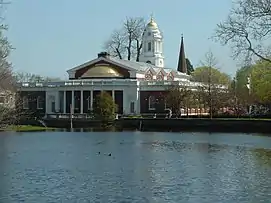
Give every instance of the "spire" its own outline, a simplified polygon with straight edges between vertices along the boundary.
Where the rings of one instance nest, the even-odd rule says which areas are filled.
[[[178,65],[177,70],[180,72],[187,74],[187,66],[186,61],[184,47],[183,36],[182,34],[181,41],[180,50],[179,54]]]

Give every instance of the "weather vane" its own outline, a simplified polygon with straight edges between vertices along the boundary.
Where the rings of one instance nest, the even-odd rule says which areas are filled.
[[[151,20],[153,20],[153,11],[151,14]]]

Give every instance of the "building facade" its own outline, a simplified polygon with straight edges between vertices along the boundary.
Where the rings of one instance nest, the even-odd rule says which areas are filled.
[[[165,67],[165,63],[163,51],[163,38],[162,34],[152,17],[150,21],[147,25],[142,36],[142,51],[138,62],[120,59],[110,56],[107,52],[102,52],[94,59],[71,69],[67,71],[69,79],[65,81],[51,82],[22,83],[17,86],[22,98],[22,108],[28,110],[35,112],[39,115],[58,114],[87,114],[92,111],[94,102],[97,95],[102,91],[107,91],[112,97],[118,107],[118,113],[126,115],[131,114],[153,113],[162,112],[167,108],[165,98],[165,94],[169,87],[173,85],[185,85],[191,88],[196,88],[199,84],[190,81],[190,77],[187,73],[186,61],[185,56],[183,38],[181,42],[178,66],[176,70]]]

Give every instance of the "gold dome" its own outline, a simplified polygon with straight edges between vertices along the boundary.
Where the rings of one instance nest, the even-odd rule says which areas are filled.
[[[152,15],[150,21],[147,25],[149,27],[154,28],[158,28],[158,26],[156,22],[154,20]]]
[[[118,71],[113,68],[108,66],[100,65],[101,66],[96,66],[92,68],[91,68],[84,73],[81,77],[81,78],[92,77],[92,78],[99,77],[109,78],[118,77],[123,77],[123,75],[118,72]]]

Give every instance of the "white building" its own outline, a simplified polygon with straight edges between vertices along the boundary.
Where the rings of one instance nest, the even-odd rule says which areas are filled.
[[[151,18],[144,31],[142,40],[143,46],[139,62],[124,60],[112,57],[106,52],[99,53],[98,57],[78,66],[68,70],[69,80],[57,82],[31,83],[24,83],[20,84],[19,89],[23,97],[23,108],[31,110],[40,114],[63,114],[70,113],[71,108],[75,113],[82,114],[87,114],[92,110],[94,101],[97,94],[101,91],[108,91],[112,96],[118,106],[118,113],[123,114],[131,114],[150,113],[164,110],[165,106],[164,93],[173,84],[177,84],[182,83],[192,88],[198,85],[190,81],[190,77],[187,73],[186,61],[184,51],[183,38],[181,43],[178,67],[176,69],[166,68],[163,49],[163,37],[155,21]]]

